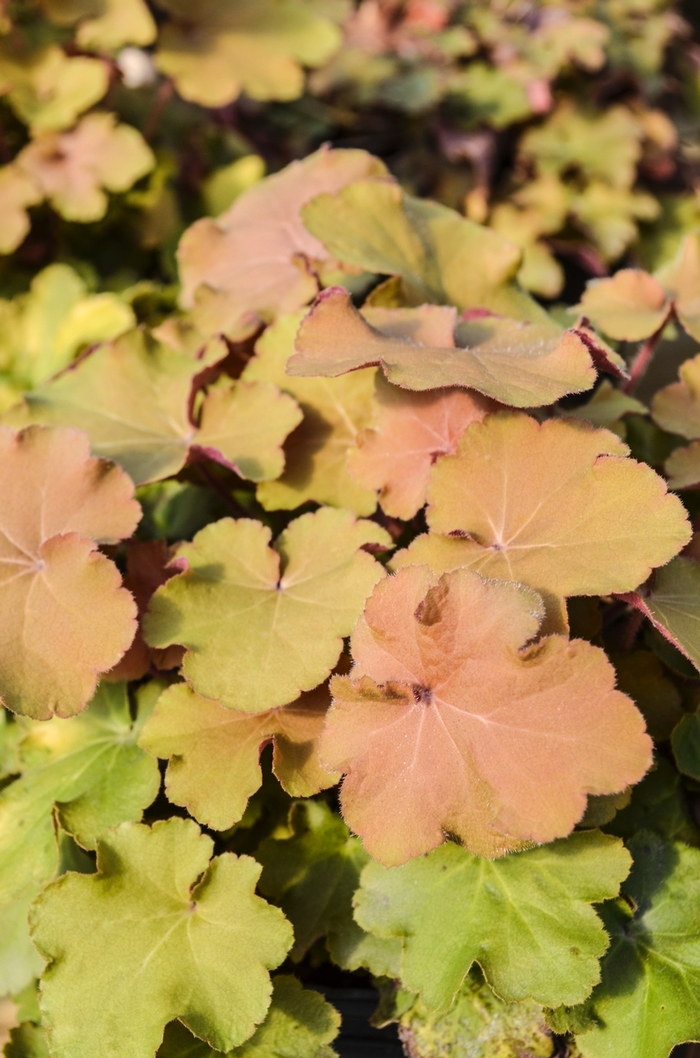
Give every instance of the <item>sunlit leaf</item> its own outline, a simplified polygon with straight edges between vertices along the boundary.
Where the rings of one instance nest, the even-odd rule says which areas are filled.
[[[154,755],[169,760],[165,781],[167,797],[174,803],[185,806],[199,822],[218,830],[228,829],[242,818],[249,798],[261,786],[262,776],[259,759],[262,748],[272,740],[274,746],[273,770],[285,790],[293,796],[308,797],[337,782],[340,776],[327,771],[319,762],[317,745],[331,697],[325,684],[301,696],[295,701],[278,709],[251,714],[228,708],[218,702],[197,695],[185,684],[176,684],[163,693],[140,738],[139,744]]]
[[[299,97],[303,89],[303,72],[300,65],[318,66],[328,59],[340,44],[340,35],[336,26],[311,5],[297,0],[204,0],[194,10],[189,0],[157,0],[158,5],[171,16],[161,30],[156,58],[159,68],[174,80],[182,98],[210,107],[220,107],[234,101],[243,89],[252,98],[286,100]]]
[[[386,171],[381,162],[363,151],[322,149],[301,161],[297,161],[245,191],[228,210],[216,219],[203,218],[195,222],[184,234],[178,250],[183,305],[193,309],[194,318],[204,333],[225,332],[233,337],[254,331],[260,320],[268,321],[281,314],[296,310],[311,300],[319,288],[314,269],[330,260],[330,254],[321,241],[309,234],[302,222],[300,212],[303,205],[320,192],[333,192],[362,177],[382,177]]]
[[[360,925],[381,937],[401,937],[404,944],[400,977],[405,987],[419,993],[429,1010],[447,1010],[473,963],[478,962],[497,995],[509,1002],[529,997],[549,1006],[581,1001],[600,978],[598,960],[608,945],[608,937],[591,905],[615,896],[630,867],[630,858],[620,840],[595,832],[579,833],[543,848],[529,850],[494,861],[483,860],[450,843],[397,869],[388,870],[373,862],[365,866],[355,904]]]
[[[85,876],[69,873],[43,891],[32,909],[33,939],[49,965],[42,976],[41,1007],[56,1058],[93,1058],[100,1054],[126,1058],[151,1058],[161,1041],[165,1024],[177,1018],[216,1049],[226,1051],[245,1041],[264,1018],[270,1001],[271,985],[268,970],[281,962],[292,940],[291,928],[280,913],[253,894],[260,868],[251,858],[225,854],[210,861],[214,843],[191,821],[175,818],[156,823],[152,828],[125,822],[98,843],[98,875]],[[76,990],[75,983],[82,976],[89,988]]]
[[[285,441],[285,471],[277,480],[263,483],[257,489],[257,498],[266,510],[294,509],[308,501],[351,509],[358,515],[370,515],[376,507],[376,497],[373,490],[361,486],[349,472],[346,460],[361,430],[370,424],[373,415],[374,369],[358,371],[338,379],[292,377],[286,374],[286,364],[294,352],[294,339],[302,314],[294,314],[280,319],[265,331],[256,345],[256,353],[243,372],[243,380],[272,382],[297,400],[303,412],[303,421]]]
[[[145,718],[144,711],[132,722],[125,684],[101,685],[86,711],[69,723],[56,717],[48,722],[22,721],[23,738],[20,747],[24,773],[0,791],[0,905],[21,896],[27,886],[39,887],[56,875],[59,855],[53,816],[55,805],[62,825],[86,848],[94,848],[99,834],[119,822],[140,820],[143,809],[153,801],[161,781],[155,761],[135,744]]]
[[[390,546],[389,534],[371,521],[357,521],[349,512],[324,508],[294,520],[279,538],[276,549],[270,547],[271,531],[256,521],[224,519],[209,525],[176,552],[182,571],[155,593],[145,625],[146,642],[158,648],[178,643],[187,648],[183,664],[184,675],[199,695],[220,700],[226,707],[258,713],[294,701],[301,691],[312,690],[329,675],[341,652],[342,637],[351,633],[368,594],[383,574],[382,567],[361,548],[369,544]]]
[[[444,309],[447,324],[441,346],[419,341],[423,316],[432,306],[410,309],[367,309],[365,318],[354,308],[347,292],[339,288],[329,288],[319,296],[300,326],[295,345],[297,351],[286,368],[291,375],[335,377],[364,366],[380,365],[389,381],[409,390],[427,390],[450,386],[470,387],[491,398],[521,408],[551,403],[567,393],[586,391],[596,380],[587,343],[573,330],[565,332],[552,323],[531,323],[491,316],[459,322]]]
[[[93,694],[99,674],[114,666],[130,644],[135,634],[135,603],[121,585],[121,578],[115,565],[97,550],[96,542],[113,543],[131,534],[140,517],[140,507],[133,499],[133,484],[119,468],[89,457],[88,438],[76,431],[31,427],[16,434],[6,427],[0,428],[0,489],[5,498],[0,523],[0,600],[3,632],[0,642],[0,696],[11,710],[44,720],[53,715],[70,716],[84,708]]]
[[[350,642],[355,665],[350,676],[331,681],[333,700],[319,754],[326,765],[346,773],[340,796],[344,818],[376,860],[391,867],[432,849],[453,833],[476,855],[494,857],[530,842],[546,842],[568,834],[584,813],[587,794],[614,793],[639,780],[652,762],[643,720],[629,699],[614,689],[614,672],[602,651],[585,642],[552,635],[530,649],[523,649],[536,633],[543,613],[539,596],[518,584],[484,580],[465,568],[437,578],[427,566],[411,566],[376,586]]]
[[[590,281],[578,307],[583,312],[606,334],[612,338],[633,341],[644,339],[660,329],[668,318],[671,308],[671,303],[663,287],[654,277],[639,269],[621,269],[612,277]]]
[[[608,380],[604,379],[587,402],[570,409],[560,409],[561,417],[585,419],[595,427],[609,429],[624,437],[624,416],[630,414],[647,415],[647,407],[639,401],[613,386]]]

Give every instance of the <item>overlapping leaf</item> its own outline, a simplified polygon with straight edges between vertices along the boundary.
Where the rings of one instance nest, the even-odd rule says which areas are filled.
[[[379,503],[388,515],[403,519],[411,519],[424,504],[432,465],[440,455],[454,454],[458,440],[468,425],[483,418],[498,406],[477,394],[462,390],[433,390],[426,393],[412,393],[390,385],[379,375],[376,380],[376,415],[372,427],[361,431],[348,454],[348,466],[352,475],[363,487],[379,490]]]
[[[245,368],[242,378],[247,381],[263,381],[273,383],[296,399],[303,411],[303,421],[285,441],[285,471],[277,480],[258,485],[257,498],[266,510],[294,509],[309,501],[352,509],[357,515],[370,515],[376,507],[375,492],[361,486],[348,471],[347,457],[361,430],[370,424],[373,411],[372,402],[375,372],[371,369],[357,371],[337,379],[296,378],[286,374],[286,364],[294,352],[294,339],[302,314],[284,316],[265,331],[256,345],[256,354]]]
[[[621,596],[647,616],[658,630],[700,670],[700,565],[692,559],[679,556],[655,574],[653,585],[649,591],[625,593]]]
[[[100,100],[107,91],[109,77],[107,65],[100,60],[82,56],[68,57],[60,46],[53,44],[33,51],[14,36],[0,45],[0,78],[8,90],[8,101],[21,121],[28,125],[33,134],[66,129],[73,125],[79,115]]]
[[[380,565],[362,549],[367,544],[390,546],[389,534],[371,521],[356,521],[349,512],[324,508],[294,520],[280,537],[274,550],[270,545],[271,531],[256,521],[225,519],[207,526],[176,553],[185,569],[156,592],[145,625],[145,640],[155,648],[178,644],[187,647],[182,670],[195,691],[203,696],[220,700],[226,707],[258,713],[294,701],[301,691],[312,690],[329,675],[341,652],[341,638],[352,631],[368,594],[384,573]]]
[[[267,321],[281,314],[296,310],[308,302],[319,289],[314,269],[329,262],[330,254],[323,244],[305,229],[300,214],[302,206],[320,192],[333,192],[362,177],[381,177],[387,172],[379,160],[361,150],[331,150],[323,148],[301,161],[295,162],[279,173],[269,177],[243,193],[226,212],[215,220],[206,218],[196,221],[183,236],[178,252],[184,304],[193,309],[195,319],[205,333],[224,332],[234,337],[255,330],[261,319]]]
[[[261,786],[262,776],[259,760],[261,749],[272,740],[274,745],[273,770],[285,790],[293,796],[308,797],[337,782],[339,776],[326,770],[318,760],[317,744],[331,697],[325,684],[278,709],[250,714],[227,708],[218,702],[198,696],[185,684],[176,684],[163,693],[139,740],[140,745],[154,755],[169,760],[165,781],[167,797],[174,803],[185,806],[199,822],[219,830],[227,829],[240,820],[250,797]]]
[[[115,565],[97,550],[96,543],[113,543],[132,534],[141,514],[130,479],[117,467],[89,457],[88,438],[79,431],[30,427],[17,434],[5,426],[0,429],[0,490],[5,498],[0,523],[0,608],[2,632],[0,639],[0,697],[11,710],[44,720],[54,714],[70,716],[84,708],[94,692],[98,675],[114,666],[132,642],[136,629],[134,600],[121,586],[121,578]]]
[[[456,313],[444,310],[443,344],[421,342],[421,324],[429,306],[413,309],[369,309],[362,315],[354,308],[346,291],[332,287],[322,293],[301,325],[296,342],[296,353],[286,368],[291,375],[333,377],[370,365],[380,364],[389,381],[410,390],[426,390],[449,386],[470,387],[489,397],[515,406],[526,407],[550,403],[567,393],[585,391],[596,381],[588,344],[575,330],[565,332],[550,322],[525,322],[488,315],[456,324]]]
[[[482,308],[516,319],[543,322],[548,318],[538,304],[516,286],[514,279],[520,266],[521,253],[518,247],[493,231],[468,220],[443,205],[406,196],[397,184],[367,180],[354,183],[335,194],[320,194],[303,208],[302,215],[306,227],[338,260],[371,272],[400,277],[408,305],[419,305],[426,302],[455,305],[460,311]]]
[[[466,568],[438,577],[426,566],[411,566],[377,586],[352,637],[353,670],[350,678],[335,677],[331,686],[333,701],[321,742],[321,760],[346,774],[341,791],[342,814],[375,859],[391,867],[438,846],[447,834],[454,834],[476,855],[494,857],[530,842],[545,842],[568,834],[584,813],[587,794],[614,793],[639,780],[652,762],[643,720],[628,698],[614,689],[614,671],[601,651],[582,641],[553,635],[529,650],[523,649],[536,633],[543,613],[538,595],[520,585],[484,580]]]
[[[457,455],[443,457],[433,468],[428,493],[427,521],[432,532],[420,538],[396,559],[397,565],[426,561],[439,571],[466,566],[484,575],[527,583],[548,597],[628,591],[646,579],[652,567],[663,565],[688,541],[691,532],[680,500],[667,492],[665,482],[648,467],[626,458],[627,447],[609,431],[592,429],[582,422],[551,420],[539,424],[529,416],[499,413],[469,427],[460,441]]]
[[[182,98],[210,107],[221,107],[235,100],[242,91],[257,99],[290,100],[302,95],[304,74],[300,65],[318,66],[330,57],[340,44],[340,35],[336,26],[312,6],[296,0],[205,0],[194,10],[188,0],[157,0],[158,5],[170,15],[159,36],[157,62],[160,69],[174,80]]]
[[[107,1058],[151,1058],[161,1041],[165,1025],[176,1018],[216,1049],[225,1052],[244,1042],[264,1018],[270,1002],[271,986],[268,970],[281,963],[292,940],[292,929],[281,914],[253,894],[260,868],[251,858],[225,854],[210,861],[214,843],[191,821],[173,818],[148,827],[127,822],[105,836],[98,845],[98,875],[86,876],[69,873],[43,891],[33,909],[33,940],[49,964],[42,977],[41,1008],[56,1058]],[[90,990],[75,989],[75,973],[90,966]]]
[[[420,994],[428,1009],[447,1010],[473,963],[478,962],[496,994],[509,1002],[529,997],[551,1007],[585,998],[600,977],[598,961],[609,943],[606,933],[591,904],[616,896],[630,866],[630,858],[620,840],[595,832],[579,833],[543,848],[528,850],[489,863],[450,843],[397,869],[388,870],[373,862],[364,868],[355,902],[355,916],[362,927],[381,937],[403,939],[403,953],[400,976],[405,987]]]
[[[700,354],[682,363],[679,372],[680,380],[657,391],[652,402],[652,415],[655,422],[665,430],[692,440],[700,437]]]
[[[602,911],[611,946],[602,963],[602,979],[583,1011],[585,1026],[575,1039],[584,1058],[606,1058],[613,1053],[618,1058],[666,1058],[674,1045],[700,1037],[700,939],[697,932],[696,911],[700,894],[700,852],[680,843],[670,844],[650,833],[643,832],[629,842],[634,861],[632,870],[622,889],[626,898],[605,907]]]
[[[136,330],[96,349],[60,377],[27,395],[24,404],[4,418],[13,424],[31,422],[76,426],[88,432],[94,454],[115,460],[139,484],[171,476],[183,467],[190,453],[197,450],[256,481],[279,476],[285,464],[281,444],[302,418],[295,402],[266,381],[242,382],[211,390],[203,400],[196,426],[188,413],[196,374],[201,367],[199,361],[152,340],[143,330]],[[227,349],[222,343],[219,357],[225,357]]]

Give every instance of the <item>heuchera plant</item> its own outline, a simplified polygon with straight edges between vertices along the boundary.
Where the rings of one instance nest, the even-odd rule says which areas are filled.
[[[0,354],[0,1006],[6,1058],[333,1058],[341,1018],[315,986],[326,979],[375,984],[381,995],[376,1024],[395,1022],[411,1058],[467,1053],[475,1057],[666,1058],[677,1044],[700,1040],[700,361],[700,234],[691,228],[662,261],[590,279],[577,304],[544,308],[531,294],[559,293],[564,275],[543,235],[588,218],[579,260],[614,261],[632,240],[648,194],[633,188],[643,149],[675,147],[659,112],[621,101],[596,117],[550,91],[563,70],[626,66],[653,73],[678,26],[661,3],[644,33],[585,5],[561,4],[560,19],[536,15],[528,35],[507,4],[340,5],[277,0],[159,0],[153,11],[141,0],[46,0],[19,13],[9,4],[0,49],[7,107],[29,132],[0,173],[0,200],[9,203],[1,250],[12,251],[52,214],[52,259],[0,305]],[[370,99],[420,96],[494,111],[494,129],[551,111],[520,143],[537,170],[487,215],[488,166],[462,196],[462,214],[438,197],[418,197],[369,151],[322,146],[268,177],[238,169],[207,189],[227,207],[167,228],[169,168],[120,110],[89,112],[117,75],[114,55],[162,71],[148,139],[168,105],[209,107],[225,121],[241,92],[261,103],[300,97],[307,66],[318,98],[366,87]],[[164,257],[177,241],[177,290],[158,281],[100,283],[64,248],[146,174],[124,209],[142,209]],[[653,385],[659,358],[681,349],[679,380]],[[615,158],[595,144],[603,124]]]

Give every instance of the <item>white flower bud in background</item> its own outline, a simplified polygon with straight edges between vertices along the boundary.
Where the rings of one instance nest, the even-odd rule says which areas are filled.
[[[116,55],[116,64],[121,73],[124,85],[128,88],[139,88],[153,84],[157,78],[157,72],[150,54],[140,48],[132,46],[126,46]]]

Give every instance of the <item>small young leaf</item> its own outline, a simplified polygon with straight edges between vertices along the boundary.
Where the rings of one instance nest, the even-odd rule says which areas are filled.
[[[575,1040],[584,1058],[665,1058],[675,1045],[700,1037],[700,947],[696,911],[700,897],[700,851],[683,845],[667,843],[655,835],[644,831],[628,842],[634,860],[631,874],[622,887],[628,902],[618,901],[601,909],[611,945],[601,964],[602,980],[586,1004],[592,1016],[586,1029]]]
[[[121,586],[121,578],[115,565],[97,550],[95,542],[112,543],[132,534],[142,512],[133,498],[133,484],[118,467],[89,457],[88,438],[79,431],[30,427],[18,433],[0,426],[0,493],[5,497],[0,522],[0,599],[3,633],[0,643],[0,694],[5,705],[17,712],[44,720],[55,714],[69,717],[84,708],[94,691],[99,674],[111,668],[129,647],[136,630],[134,599]]]
[[[400,977],[405,987],[418,993],[429,1010],[447,1010],[473,963],[478,962],[495,993],[508,1002],[530,998],[549,1006],[583,1001],[599,978],[598,959],[609,944],[601,922],[590,905],[615,896],[630,867],[630,857],[619,840],[595,831],[577,834],[543,848],[527,850],[495,861],[484,860],[451,843],[391,871],[371,862],[364,869],[355,902],[357,920],[362,927],[382,937],[401,937],[404,945]]]
[[[382,567],[362,549],[367,543],[390,547],[389,534],[371,521],[356,521],[350,512],[323,508],[294,520],[279,538],[276,551],[270,545],[270,530],[257,521],[224,519],[206,527],[176,553],[186,568],[155,593],[145,624],[145,638],[149,645],[162,648],[176,643],[187,647],[182,671],[198,695],[220,700],[225,707],[259,713],[293,701],[301,691],[312,690],[329,675],[341,652],[342,637],[351,633],[367,596],[383,574]]]
[[[319,750],[324,763],[347,774],[340,792],[344,817],[376,860],[391,867],[432,849],[453,833],[476,855],[494,857],[530,842],[545,842],[568,834],[585,811],[587,794],[615,793],[640,779],[651,763],[651,744],[640,715],[628,698],[614,689],[614,672],[602,651],[583,641],[551,636],[527,652],[523,647],[537,632],[542,612],[539,597],[521,585],[485,580],[468,570],[457,570],[438,579],[427,566],[409,566],[377,586],[352,637],[353,678],[335,678],[330,686],[334,699]]]
[[[98,875],[67,874],[43,891],[32,909],[32,937],[48,965],[43,975],[40,1004],[55,1058],[152,1058],[161,1041],[165,1025],[176,1018],[216,1049],[225,1052],[244,1042],[264,1018],[270,1002],[271,986],[268,970],[280,964],[292,941],[292,930],[280,912],[253,894],[260,869],[253,859],[225,854],[210,861],[214,843],[191,821],[172,817],[151,827],[124,822],[98,843]]]
[[[648,337],[660,329],[669,316],[671,304],[663,287],[654,277],[639,269],[620,269],[613,277],[590,281],[577,308],[588,317],[606,334],[616,340],[638,341]]]
[[[288,705],[261,713],[247,714],[194,694],[186,684],[175,684],[163,693],[139,740],[139,745],[154,755],[169,760],[165,781],[168,798],[174,803],[185,806],[198,821],[217,830],[227,830],[242,818],[249,798],[261,786],[262,776],[259,760],[261,750],[270,740],[274,743],[273,771],[286,791],[293,796],[308,797],[337,782],[340,775],[326,771],[318,759],[317,744],[331,697],[325,684],[301,696]]]
[[[521,408],[548,404],[569,393],[586,391],[596,379],[587,344],[573,331],[563,331],[551,322],[535,323],[490,316],[462,322],[441,348],[414,339],[408,326],[406,338],[391,326],[393,313],[401,326],[411,315],[411,310],[369,310],[367,320],[353,307],[349,295],[340,287],[324,290],[301,325],[296,342],[296,353],[287,364],[289,375],[334,377],[359,368],[380,364],[388,380],[409,390],[429,390],[449,386],[470,387],[496,400]],[[416,325],[427,306],[412,311]],[[379,312],[379,326],[370,325]]]

